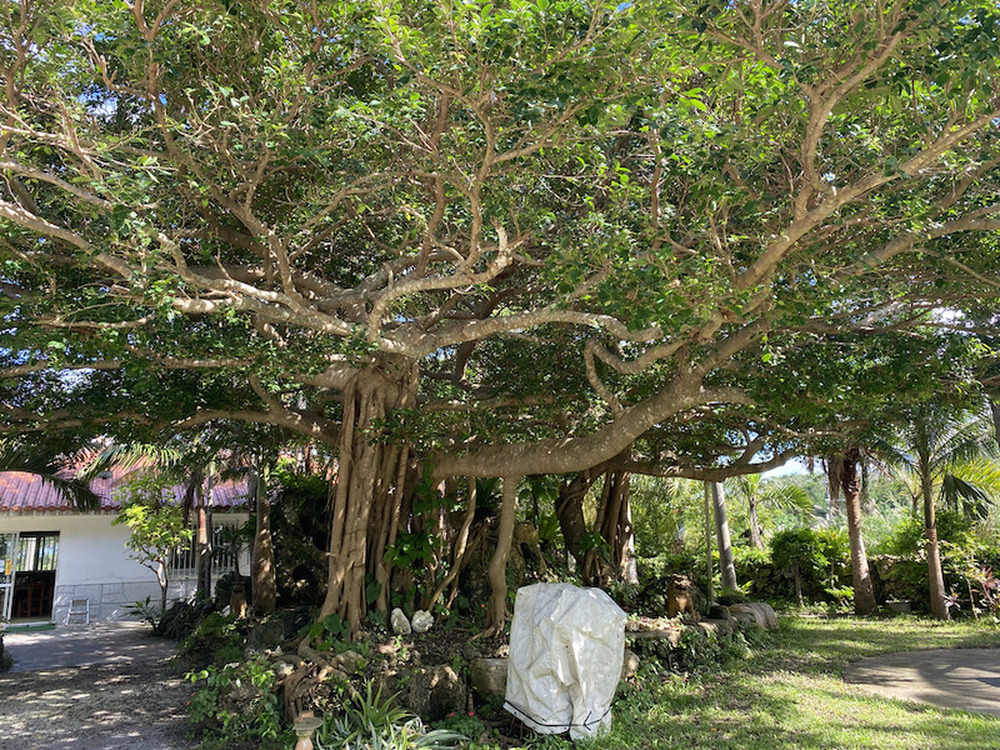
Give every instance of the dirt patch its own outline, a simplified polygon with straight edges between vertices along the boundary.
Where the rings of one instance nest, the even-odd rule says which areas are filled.
[[[115,748],[134,750],[187,750],[198,745],[186,736],[189,725],[184,709],[192,690],[168,661],[136,662],[0,674],[0,712],[3,728],[0,732],[0,750],[108,750]]]

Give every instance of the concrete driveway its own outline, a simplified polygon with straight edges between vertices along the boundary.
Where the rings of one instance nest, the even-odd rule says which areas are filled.
[[[4,642],[6,650],[15,660],[12,672],[22,672],[143,661],[159,661],[176,654],[176,642],[152,636],[150,625],[139,622],[110,622],[87,625],[57,626],[54,630],[19,632],[15,629],[6,631]]]
[[[849,665],[845,671],[845,680],[881,696],[925,703],[941,707],[961,709],[972,712],[1000,715],[1000,649],[938,649],[895,653],[865,658]]]
[[[188,735],[190,725],[184,708],[192,690],[169,659],[176,651],[176,643],[151,636],[149,627],[140,623],[101,623],[88,626],[61,626],[49,631],[9,633],[5,636],[5,648],[16,659],[12,672],[0,673],[0,750],[193,750],[199,743]]]

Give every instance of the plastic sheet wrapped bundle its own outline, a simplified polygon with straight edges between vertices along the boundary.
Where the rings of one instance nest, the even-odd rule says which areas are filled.
[[[604,591],[592,588],[583,589],[567,583],[532,585],[518,589],[510,632],[510,652],[504,708],[537,732],[547,734],[569,732],[572,739],[591,738],[611,727],[610,709],[623,664],[626,615]]]

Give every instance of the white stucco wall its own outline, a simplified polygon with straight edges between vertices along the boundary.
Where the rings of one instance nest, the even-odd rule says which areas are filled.
[[[90,620],[107,620],[128,619],[131,605],[149,596],[152,603],[159,604],[160,589],[153,572],[131,559],[126,544],[129,534],[128,527],[112,525],[113,514],[39,514],[0,514],[0,531],[35,532],[58,532],[60,537],[57,561],[52,622],[61,623],[66,622],[71,600],[85,598],[90,601]],[[168,603],[193,596],[196,582],[189,578],[172,581],[168,591]],[[247,514],[227,514],[227,520],[244,522]],[[248,557],[245,552],[239,566],[245,573],[249,568]]]

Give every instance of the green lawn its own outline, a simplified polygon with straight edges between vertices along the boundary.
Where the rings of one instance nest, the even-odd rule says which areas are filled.
[[[748,656],[718,670],[685,679],[644,673],[638,687],[615,703],[613,731],[585,747],[589,749],[719,748],[777,750],[784,748],[877,748],[909,750],[1000,748],[1000,718],[877,698],[842,680],[843,668],[851,661],[875,654],[916,649],[978,647],[1000,647],[1000,628],[993,624],[941,624],[915,619],[871,620],[785,618],[779,631],[765,635]],[[533,746],[552,748],[568,746],[566,742],[551,737]]]

